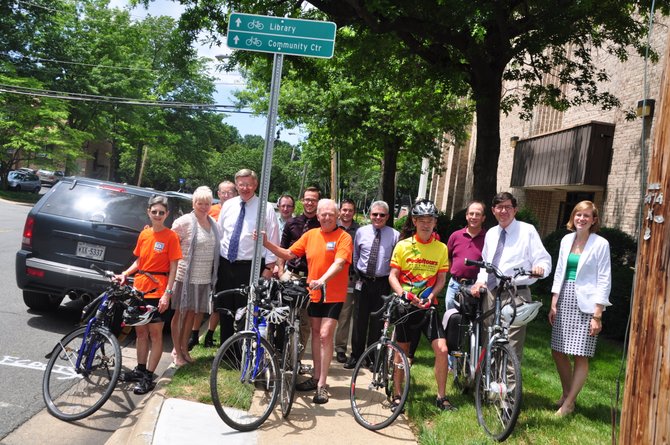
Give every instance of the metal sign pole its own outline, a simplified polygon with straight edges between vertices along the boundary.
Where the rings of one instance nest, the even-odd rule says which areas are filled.
[[[277,112],[283,62],[283,54],[274,53],[272,81],[271,82],[269,108],[266,128],[264,156],[260,181],[259,202],[256,229],[258,236],[255,243],[249,285],[254,289],[261,272],[261,257],[263,250],[261,232],[265,230],[265,217],[269,190],[273,151],[274,149],[274,139],[276,131]],[[250,293],[248,304],[248,314],[251,314],[253,308],[252,293]],[[247,316],[247,329],[251,328],[252,316]]]

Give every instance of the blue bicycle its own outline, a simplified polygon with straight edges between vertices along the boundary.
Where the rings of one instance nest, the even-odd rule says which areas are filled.
[[[112,331],[115,324],[121,325],[120,317],[124,317],[131,313],[139,316],[138,324],[148,319],[155,308],[144,305],[142,298],[144,294],[128,285],[121,285],[113,280],[114,272],[103,270],[93,265],[90,267],[110,280],[110,287],[93,301],[85,307],[82,313],[82,321],[85,325],[65,335],[47,356],[48,360],[43,379],[43,396],[48,412],[60,420],[69,421],[80,420],[96,412],[110,397],[118,380],[122,364],[122,358],[119,342]]]
[[[251,306],[252,324],[251,329],[237,332],[220,346],[213,361],[210,376],[210,388],[213,404],[219,416],[230,427],[240,431],[250,431],[256,429],[269,417],[277,402],[282,383],[281,372],[277,354],[274,347],[266,337],[267,328],[285,322],[291,308],[278,298],[281,294],[276,280],[261,280],[257,285],[222,291],[216,294],[214,300],[215,308],[221,311],[223,316],[235,317],[236,326],[243,323],[245,315],[242,310],[234,314],[229,309],[220,309],[224,300],[242,296],[246,299],[251,296]]]

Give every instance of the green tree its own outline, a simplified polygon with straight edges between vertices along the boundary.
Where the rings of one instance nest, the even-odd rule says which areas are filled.
[[[460,76],[469,85],[476,108],[477,132],[473,192],[476,199],[489,199],[497,190],[497,169],[500,150],[500,113],[509,111],[514,104],[522,105],[525,117],[531,114],[535,105],[544,104],[560,109],[585,103],[598,104],[607,109],[620,104],[615,96],[600,87],[609,75],[595,66],[592,56],[597,51],[603,51],[625,61],[631,48],[643,53],[649,26],[645,20],[653,2],[658,12],[667,15],[670,8],[669,0],[579,2],[560,0],[456,0],[448,2],[440,0],[313,0],[311,4],[339,25],[391,36],[397,40],[399,48],[407,48],[432,66],[438,79]],[[234,10],[279,16],[308,17],[315,14],[313,9],[302,9],[302,2],[267,0],[233,0],[218,2],[183,0],[190,6],[182,21],[187,29],[205,29],[224,34],[226,10]],[[518,89],[502,92],[503,80],[517,81]],[[556,82],[543,82],[550,70],[555,70]],[[360,40],[360,48],[366,47],[368,41]]]

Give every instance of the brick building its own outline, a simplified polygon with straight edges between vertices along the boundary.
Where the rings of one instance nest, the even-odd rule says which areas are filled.
[[[500,115],[501,150],[497,174],[498,191],[511,191],[519,200],[520,205],[530,207],[540,220],[540,232],[543,237],[564,225],[574,205],[584,199],[592,200],[600,207],[603,226],[621,229],[636,238],[638,232],[638,218],[643,194],[641,178],[646,180],[646,169],[642,171],[643,162],[648,165],[650,141],[655,118],[626,120],[626,110],[635,110],[646,95],[648,108],[654,109],[652,101],[658,102],[664,59],[655,64],[631,52],[625,63],[604,52],[594,54],[595,62],[610,74],[610,81],[602,85],[621,100],[621,109],[604,110],[591,106],[574,107],[562,112],[546,107],[536,107],[531,121],[520,120],[516,109],[508,116]],[[476,129],[474,123],[471,130],[471,140],[459,148],[447,139],[442,141],[444,171],[433,173],[430,194],[440,209],[451,215],[464,207],[471,197]],[[651,45],[662,58],[668,44],[667,19],[659,19],[652,31]],[[503,90],[515,86],[507,84]],[[641,152],[644,145],[646,153]]]

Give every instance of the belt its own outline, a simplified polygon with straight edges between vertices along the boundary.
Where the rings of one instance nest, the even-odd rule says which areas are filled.
[[[529,286],[527,285],[520,285],[516,286],[516,289],[519,290],[524,290],[529,289]]]
[[[306,271],[304,271],[294,267],[286,266],[288,267],[286,267],[288,271],[297,275],[303,276],[307,275]]]
[[[236,260],[233,262],[227,259],[228,258],[222,258],[226,261],[231,264],[239,264],[244,265],[251,264],[252,262],[252,260]]]
[[[359,276],[367,281],[369,281],[373,282],[379,280],[388,280],[388,275],[382,276],[374,276],[376,277],[369,276],[360,272],[360,269],[359,271]]]
[[[452,276],[452,279],[456,282],[462,285],[471,285],[475,283],[475,279],[473,279],[458,277]]]
[[[139,274],[143,274],[160,275],[169,276],[169,272],[157,271],[138,270],[137,273]]]

